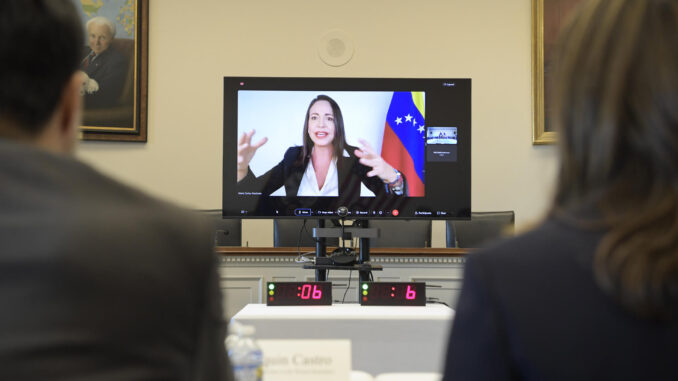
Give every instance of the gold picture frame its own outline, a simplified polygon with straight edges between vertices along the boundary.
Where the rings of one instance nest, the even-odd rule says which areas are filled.
[[[83,87],[84,102],[83,121],[81,128],[81,139],[86,140],[147,142],[148,29],[148,0],[127,0],[123,1],[101,0],[96,1],[82,0],[72,0],[79,11],[85,34],[85,45],[80,69],[97,82],[96,90]],[[117,33],[104,51],[95,56],[90,34],[86,25],[94,17],[105,18],[116,26]],[[104,89],[114,89],[104,93]]]
[[[549,70],[550,64],[549,60],[551,48],[555,45],[558,33],[562,25],[572,11],[583,0],[532,0],[532,50],[533,114],[533,144],[555,144],[558,135],[548,124],[549,113],[547,100],[550,72]]]

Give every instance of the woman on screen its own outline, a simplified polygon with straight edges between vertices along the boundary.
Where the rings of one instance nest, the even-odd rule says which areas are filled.
[[[359,197],[361,182],[376,195],[404,195],[407,189],[406,180],[402,174],[385,162],[365,140],[360,139],[361,149],[346,144],[342,113],[337,103],[331,98],[325,95],[319,95],[311,101],[307,110],[303,130],[303,146],[290,147],[286,152],[281,162],[262,176],[255,177],[248,165],[258,149],[269,140],[265,137],[255,143],[251,143],[255,130],[244,133],[239,140],[237,158],[237,174],[238,188],[250,191],[260,191],[264,195],[269,195],[284,186],[286,196],[331,196],[335,197],[344,196]]]

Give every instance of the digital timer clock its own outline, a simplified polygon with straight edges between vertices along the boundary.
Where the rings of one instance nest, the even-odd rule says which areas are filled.
[[[360,285],[360,305],[385,306],[426,306],[426,290],[424,282],[362,282]]]
[[[285,306],[308,305],[332,305],[332,291],[331,282],[267,282],[266,295],[267,306]]]

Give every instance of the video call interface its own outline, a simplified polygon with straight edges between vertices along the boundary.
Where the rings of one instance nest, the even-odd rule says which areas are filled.
[[[237,218],[336,218],[338,207],[348,207],[348,217],[356,219],[405,218],[461,219],[470,217],[471,97],[471,79],[292,78],[224,77],[224,92],[223,216]]]

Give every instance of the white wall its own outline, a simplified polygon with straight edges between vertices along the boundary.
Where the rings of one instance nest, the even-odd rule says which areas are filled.
[[[497,210],[515,210],[518,229],[538,219],[549,203],[555,166],[555,147],[531,145],[531,0],[525,0],[359,0],[331,1],[153,0],[150,1],[148,139],[147,144],[86,142],[81,145],[80,157],[105,172],[159,196],[192,208],[217,209],[221,206],[222,78],[226,75],[280,76],[429,77],[472,77],[473,128],[472,143],[472,207],[474,211]],[[341,29],[351,36],[355,49],[352,61],[341,67],[329,67],[318,57],[317,46],[320,36],[332,29]],[[246,221],[242,240],[252,246],[272,245],[272,228],[269,220]],[[433,245],[444,246],[444,223],[435,223]]]

